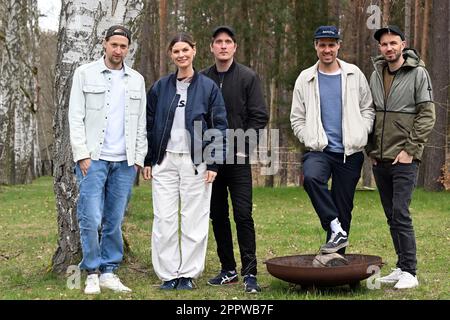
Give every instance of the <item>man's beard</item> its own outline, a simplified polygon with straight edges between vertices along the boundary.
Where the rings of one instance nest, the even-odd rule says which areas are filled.
[[[114,59],[114,57],[109,57],[111,58],[108,58],[110,64],[115,66],[119,66],[119,65],[121,66],[123,62],[123,59]]]
[[[393,59],[389,59],[385,57],[385,59],[389,62],[394,63],[398,61],[402,55],[402,52],[398,52],[400,53],[395,53],[395,57]]]

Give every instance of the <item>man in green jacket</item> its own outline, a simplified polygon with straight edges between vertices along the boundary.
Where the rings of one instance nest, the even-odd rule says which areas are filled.
[[[425,144],[435,122],[435,114],[430,77],[418,55],[413,49],[405,49],[406,44],[403,32],[397,26],[393,25],[377,30],[373,37],[379,42],[380,56],[374,59],[375,71],[371,74],[370,85],[376,111],[376,117],[372,140],[367,149],[373,163],[373,172],[387,220],[398,259],[395,270],[388,275],[377,280],[381,283],[395,284],[395,289],[404,289],[418,287],[416,272],[416,241],[409,207],[415,185],[419,165]]]

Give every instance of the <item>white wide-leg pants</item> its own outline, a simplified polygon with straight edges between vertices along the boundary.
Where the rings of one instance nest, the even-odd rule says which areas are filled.
[[[182,154],[167,152],[161,164],[152,167],[152,192],[154,216],[152,234],[152,262],[154,270],[158,277],[164,281],[182,277],[189,278],[196,278],[200,276],[204,269],[207,245],[209,223],[210,203],[212,185],[205,182],[206,164],[203,163],[195,168],[189,154]],[[179,230],[179,224],[181,228],[181,234]]]

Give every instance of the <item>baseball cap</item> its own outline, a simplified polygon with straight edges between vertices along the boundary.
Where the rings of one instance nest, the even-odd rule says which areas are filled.
[[[106,33],[105,39],[108,40],[111,36],[118,35],[125,36],[129,41],[129,45],[131,42],[131,34],[130,30],[129,30],[123,26],[119,25],[114,25],[109,28]]]
[[[321,26],[317,28],[314,34],[314,39],[325,38],[329,38],[340,39],[340,35],[337,28],[334,26]]]
[[[386,27],[384,27],[377,30],[374,34],[374,38],[379,42],[382,35],[386,33],[393,33],[401,37],[402,41],[406,40],[405,39],[404,33],[402,32],[398,26],[394,25],[389,25]]]
[[[212,38],[215,38],[219,33],[224,32],[228,34],[233,40],[234,42],[235,40],[235,32],[233,28],[229,26],[223,25],[224,26],[219,26],[214,29],[212,33]]]

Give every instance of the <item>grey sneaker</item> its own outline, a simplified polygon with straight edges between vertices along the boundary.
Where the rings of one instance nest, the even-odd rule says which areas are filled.
[[[349,242],[348,241],[348,237],[342,233],[341,232],[335,233],[333,232],[328,242],[320,248],[320,252],[323,253],[334,253],[343,248],[348,246]]]

